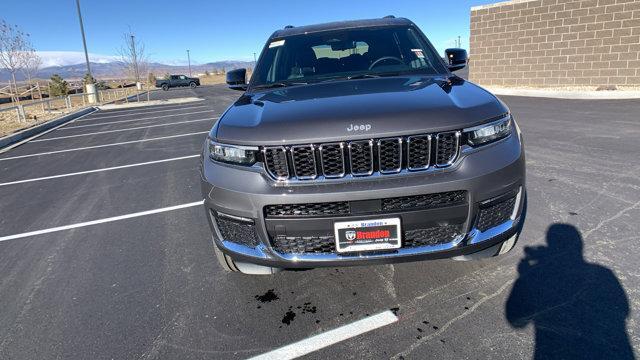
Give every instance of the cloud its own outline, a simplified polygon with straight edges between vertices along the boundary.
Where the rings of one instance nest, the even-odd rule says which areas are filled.
[[[80,64],[85,62],[84,52],[68,51],[37,51],[38,56],[40,56],[42,60],[42,67],[44,68],[54,66],[63,66]],[[100,63],[106,63],[113,62],[118,60],[118,56],[95,54],[89,53],[89,58],[91,62]]]

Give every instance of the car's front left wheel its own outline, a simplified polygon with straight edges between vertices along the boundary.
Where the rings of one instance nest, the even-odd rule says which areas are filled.
[[[271,275],[282,271],[282,269],[259,265],[250,263],[238,262],[234,260],[229,256],[223,253],[214,243],[214,251],[218,262],[225,272],[230,273],[234,272],[239,273],[250,275]]]
[[[227,272],[239,272],[238,268],[235,266],[235,262],[228,256],[225,254],[214,244],[214,251],[217,259],[220,265],[226,273]]]

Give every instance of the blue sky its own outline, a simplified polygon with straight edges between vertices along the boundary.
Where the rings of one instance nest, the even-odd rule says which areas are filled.
[[[191,50],[192,62],[201,63],[223,60],[252,60],[254,52],[259,52],[267,38],[273,31],[286,25],[302,25],[339,20],[379,17],[390,14],[406,17],[414,21],[425,33],[440,52],[452,45],[460,34],[463,47],[468,48],[470,7],[496,1],[468,0],[433,1],[401,0],[390,1],[386,0],[323,0],[307,1],[303,0],[253,1],[207,1],[201,0],[181,1],[159,0],[154,1],[132,0],[81,0],[89,53],[114,56],[121,44],[123,34],[130,27],[139,39],[143,40],[150,58],[155,61],[178,64],[186,62],[186,48]],[[3,1],[0,18],[18,26],[30,34],[35,48],[40,51],[83,51],[74,0],[32,0],[28,1]]]

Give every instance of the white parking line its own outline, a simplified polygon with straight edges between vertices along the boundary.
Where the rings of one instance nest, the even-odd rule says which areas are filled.
[[[51,176],[28,179],[13,181],[12,182],[0,183],[0,187],[5,186],[25,183],[60,178],[93,173],[128,168],[134,167],[154,164],[193,158],[201,156],[197,154],[196,155],[192,155],[173,158],[153,161],[131,164],[119,166],[104,168],[90,170],[78,172],[55,175]]]
[[[171,111],[186,110],[190,109],[208,107],[208,105],[197,105],[199,106],[184,107],[180,107],[171,109],[167,109],[154,111],[142,111],[131,113],[122,114],[116,115],[109,115],[107,111],[106,116],[101,116],[95,115],[92,117],[81,120],[86,121],[103,119],[108,118],[128,116],[140,114],[147,114],[163,112]]]
[[[192,112],[186,113],[174,114],[158,116],[141,118],[126,120],[115,121],[100,123],[81,125],[66,127],[58,129],[58,131],[67,130],[71,130],[79,128],[99,126],[114,124],[124,123],[131,122],[154,119],[170,117],[187,115],[205,113],[211,112],[211,110],[206,110],[202,111]]]
[[[327,347],[348,339],[376,329],[393,323],[399,320],[397,316],[388,310],[379,314],[362,319],[352,323],[305,339],[252,358],[249,360],[278,360],[293,359]]]
[[[4,158],[0,158],[0,161],[11,160],[46,155],[77,151],[99,148],[124,145],[141,142],[154,141],[174,138],[197,135],[208,134],[210,131],[204,131],[202,132],[198,132],[174,135],[152,138],[137,140],[122,142],[108,144],[98,145],[83,147],[61,150],[52,151],[32,154],[22,155]]]
[[[202,205],[205,201],[204,200],[173,206],[134,213],[85,222],[68,225],[35,231],[24,233],[0,237],[0,242],[10,240],[28,237],[38,235],[72,229],[116,221],[143,216],[165,212]]]
[[[191,120],[176,122],[165,124],[160,124],[144,126],[121,129],[109,130],[104,131],[81,134],[72,135],[41,139],[34,140],[31,142],[40,142],[71,138],[96,135],[110,133],[129,131],[150,128],[183,124],[190,123],[216,120],[211,118],[206,118],[200,119]]]

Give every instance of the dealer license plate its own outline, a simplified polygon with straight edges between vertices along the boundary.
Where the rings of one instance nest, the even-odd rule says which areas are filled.
[[[334,223],[336,246],[338,252],[354,252],[396,249],[401,247],[401,231],[399,218],[389,218],[385,219],[363,220],[344,222],[338,222]]]

